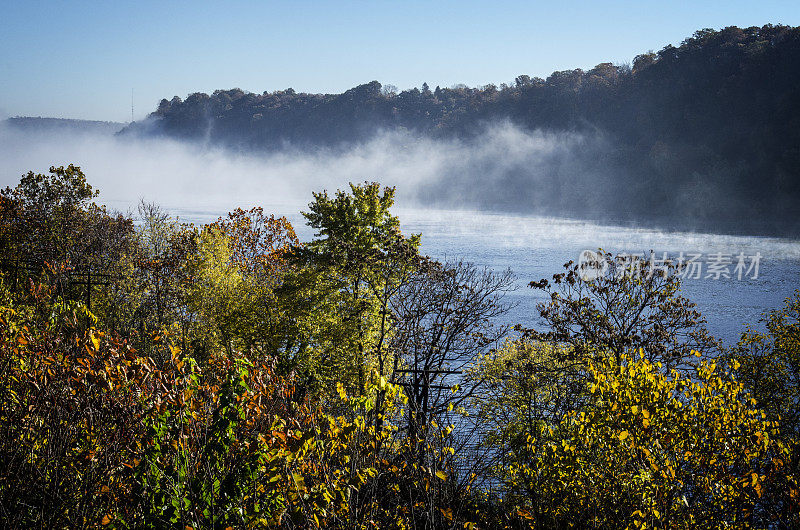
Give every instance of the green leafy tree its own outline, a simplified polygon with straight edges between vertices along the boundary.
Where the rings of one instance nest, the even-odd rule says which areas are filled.
[[[0,269],[5,273],[12,288],[27,288],[27,280],[47,277],[49,281],[59,285],[60,295],[91,302],[94,294],[86,277],[88,272],[112,277],[119,274],[118,264],[130,245],[133,228],[131,220],[119,215],[110,214],[105,208],[91,201],[100,194],[87,181],[79,166],[70,165],[66,167],[51,167],[48,174],[26,173],[15,188],[8,187],[0,191]],[[83,287],[78,286],[77,279],[84,280]]]
[[[205,228],[199,236],[196,253],[188,259],[187,272],[191,279],[186,296],[187,307],[191,309],[196,319],[193,330],[193,340],[205,343],[202,351],[211,351],[222,347],[230,356],[235,351],[248,351],[250,331],[256,329],[255,317],[259,308],[257,302],[262,286],[254,281],[249,281],[233,263],[229,239],[216,228]]]
[[[350,184],[350,193],[339,191],[332,197],[325,192],[314,194],[314,200],[309,206],[310,211],[303,214],[311,227],[317,230],[316,237],[297,253],[315,272],[315,280],[323,285],[332,300],[333,319],[328,324],[339,329],[335,334],[340,342],[325,356],[355,378],[349,382],[362,389],[371,366],[383,377],[387,377],[394,364],[388,348],[393,324],[391,299],[417,266],[419,259],[418,251],[420,236],[404,237],[400,230],[398,218],[390,213],[395,191],[392,187],[381,189],[377,182],[360,185]]]
[[[766,325],[766,332],[761,332],[750,329],[744,333],[737,346],[726,354],[726,358],[735,363],[737,378],[742,381],[771,419],[779,421],[782,429],[787,435],[797,437],[800,433],[800,290],[786,300],[783,308],[767,313],[763,321]]]
[[[479,436],[477,445],[469,457],[476,461],[476,471],[481,481],[490,488],[503,478],[495,473],[516,461],[532,461],[543,452],[549,440],[547,433],[560,424],[569,413],[578,409],[588,401],[586,365],[573,361],[566,350],[570,347],[518,338],[509,340],[501,347],[479,356],[474,365],[467,373],[467,378],[477,384],[475,391],[467,401],[468,421],[475,425],[475,429]]]
[[[214,266],[229,269],[230,273],[241,278],[246,291],[240,295],[237,338],[241,341],[241,351],[246,351],[251,358],[261,356],[275,356],[285,368],[293,369],[307,346],[308,329],[311,324],[304,300],[306,296],[298,283],[292,284],[292,280],[301,275],[289,259],[292,250],[300,244],[292,226],[286,218],[265,214],[261,208],[253,208],[247,211],[238,209],[208,226],[207,230],[219,232],[226,240],[227,249],[225,257],[219,255]]]
[[[79,256],[80,247],[76,246],[76,237],[83,213],[88,209],[91,200],[99,194],[86,180],[85,176],[78,166],[70,165],[66,167],[51,167],[48,174],[36,174],[29,172],[21,178],[20,183],[14,188],[7,187],[2,192],[4,235],[9,238],[8,242],[14,250],[30,259],[42,262],[66,262]]]

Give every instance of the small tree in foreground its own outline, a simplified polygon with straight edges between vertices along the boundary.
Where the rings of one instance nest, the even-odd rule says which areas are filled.
[[[600,250],[593,261],[577,264],[572,261],[565,264],[565,272],[554,275],[552,283],[545,279],[530,283],[531,287],[542,290],[549,295],[550,301],[537,305],[545,326],[545,331],[527,330],[530,337],[547,342],[563,343],[572,346],[570,351],[574,358],[581,360],[587,356],[597,359],[609,354],[619,363],[626,352],[639,349],[650,362],[661,362],[668,368],[682,366],[690,357],[691,350],[706,354],[718,348],[718,342],[710,336],[705,327],[705,321],[692,302],[680,295],[680,264],[667,260],[656,261],[653,256],[648,260],[637,256],[623,255],[615,256]]]

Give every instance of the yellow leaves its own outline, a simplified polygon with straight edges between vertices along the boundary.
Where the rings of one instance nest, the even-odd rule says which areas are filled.
[[[437,477],[442,480],[446,480],[447,478],[447,476],[445,472],[441,470],[437,470],[435,474],[436,476]]]
[[[759,473],[752,472],[749,478],[749,486],[753,488],[759,498],[762,496],[762,483],[764,477],[758,474]],[[748,482],[747,478],[744,482]]]
[[[95,351],[98,351],[100,348],[100,341],[98,337],[98,336],[93,333],[90,333],[90,339]]]
[[[763,432],[758,430],[755,434],[756,442],[757,444],[762,445],[765,441],[765,437]]]
[[[347,399],[347,395],[345,390],[344,387],[341,382],[337,382],[336,385],[337,392],[339,396],[342,400],[346,400]]]
[[[675,372],[666,375],[649,362],[625,360],[624,371],[616,370],[612,364],[600,366],[588,388],[604,396],[563,421],[543,446],[529,445],[537,455],[534,461],[517,467],[508,466],[506,478],[524,488],[535,486],[564,501],[573,510],[596,510],[598,500],[607,497],[610,491],[621,492],[624,498],[637,499],[631,509],[639,511],[639,527],[650,527],[668,511],[657,499],[669,496],[686,506],[688,515],[700,514],[708,504],[704,501],[689,505],[681,493],[685,491],[701,491],[714,496],[717,502],[733,503],[763,495],[764,476],[747,467],[747,474],[730,478],[730,470],[771,458],[776,449],[766,419],[743,403],[738,393],[740,385],[708,364],[691,377]],[[536,481],[533,485],[525,484],[526,479]],[[546,468],[546,473],[534,472]]]

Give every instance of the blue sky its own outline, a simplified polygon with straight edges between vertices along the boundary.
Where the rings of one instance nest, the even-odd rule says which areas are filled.
[[[310,92],[337,92],[374,79],[406,89],[427,82],[433,87],[464,83],[472,86],[512,81],[519,74],[545,77],[554,70],[591,67],[600,62],[628,62],[639,53],[678,43],[697,29],[777,23],[800,26],[800,1],[617,2],[519,1],[476,2],[467,0],[432,2],[401,1],[179,2],[140,0],[136,2],[30,1],[3,0],[0,13],[0,116],[31,115],[121,121],[129,121],[132,89],[137,120],[154,110],[160,98],[237,87],[257,93],[288,88]]]

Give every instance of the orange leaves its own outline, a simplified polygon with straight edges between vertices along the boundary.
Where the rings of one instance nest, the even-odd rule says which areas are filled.
[[[9,427],[0,441],[4,454],[23,456],[27,471],[23,473],[12,464],[0,471],[0,481],[11,495],[30,499],[37,488],[58,491],[59,500],[47,507],[54,526],[107,525],[111,523],[118,504],[127,500],[123,477],[131,469],[124,464],[134,454],[139,430],[139,397],[146,386],[139,378],[146,374],[140,368],[147,362],[139,359],[123,344],[104,333],[93,330],[83,333],[72,330],[68,336],[62,329],[43,326],[28,333],[25,342],[15,341],[16,349],[0,344],[2,357],[10,361],[0,366],[0,380],[7,394],[15,397],[14,409],[8,409],[8,400],[3,401],[3,416]],[[87,491],[99,492],[95,511],[83,521],[71,520],[74,503],[83,502]],[[11,323],[4,321],[0,330],[2,337],[11,331]]]
[[[212,229],[221,230],[229,239],[232,252],[231,260],[241,271],[256,275],[271,274],[285,268],[284,257],[293,246],[299,245],[299,240],[290,222],[284,217],[267,216],[261,208],[257,207],[246,211],[239,208],[229,213],[227,219],[220,218],[217,222],[207,225]]]

